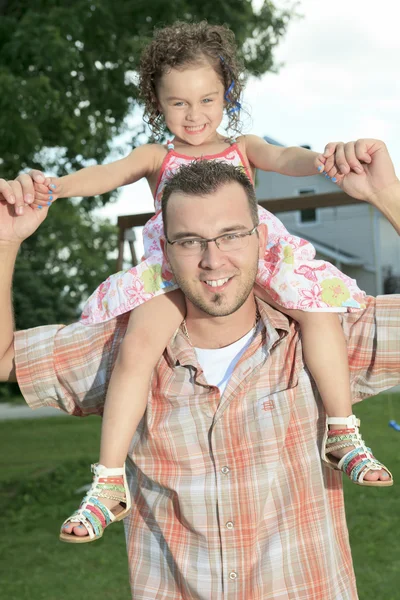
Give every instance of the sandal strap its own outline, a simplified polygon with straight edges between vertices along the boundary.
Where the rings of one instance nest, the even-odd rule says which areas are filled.
[[[63,523],[61,529],[66,525],[72,523],[80,523],[86,527],[90,538],[100,537],[106,527],[116,519],[116,515],[107,507],[101,502],[101,498],[111,499],[125,505],[130,509],[130,499],[125,476],[125,467],[113,469],[109,469],[99,464],[95,464],[91,466],[94,477],[91,485],[83,499],[78,509],[69,517]]]
[[[351,415],[347,417],[327,417],[326,420],[326,425],[344,425],[347,427],[343,427],[347,429],[360,426],[360,421],[354,414]]]
[[[388,469],[373,456],[371,449],[367,447],[359,432],[360,421],[353,415],[344,418],[340,417],[326,417],[326,424],[327,430],[324,438],[323,459],[332,464],[334,463],[326,456],[337,450],[353,446],[353,449],[343,456],[334,466],[334,467],[343,472],[354,482],[362,482],[366,474],[370,471],[375,471],[384,469],[392,479],[392,475]],[[342,429],[329,429],[329,425],[343,425]]]

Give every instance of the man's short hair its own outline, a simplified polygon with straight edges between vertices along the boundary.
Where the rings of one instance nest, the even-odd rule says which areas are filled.
[[[222,161],[197,159],[187,165],[181,166],[166,184],[163,191],[161,204],[165,236],[167,233],[167,204],[170,197],[174,192],[179,192],[186,195],[193,196],[199,195],[204,196],[208,195],[216,191],[223,185],[235,182],[242,186],[246,193],[247,197],[252,221],[254,226],[259,225],[258,208],[254,187],[252,183],[246,174],[243,167],[233,165]]]

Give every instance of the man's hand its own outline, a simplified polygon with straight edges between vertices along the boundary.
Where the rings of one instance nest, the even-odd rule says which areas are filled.
[[[23,190],[21,184],[17,181],[5,182],[6,186],[2,185],[3,179],[0,183],[0,191],[3,195],[0,199],[0,244],[5,245],[20,245],[22,241],[34,233],[39,226],[46,218],[48,211],[48,206],[40,210],[30,205],[25,206],[22,216],[16,214],[16,206],[4,199],[3,191],[8,185],[14,197],[20,199],[23,197]],[[7,187],[6,194],[9,191]]]
[[[31,205],[37,208],[51,205],[53,201],[59,197],[61,189],[57,178],[47,178],[41,171],[33,170],[28,173],[19,175],[15,180],[6,181],[0,178],[0,199],[15,207],[15,215],[20,216],[24,214],[25,207]]]
[[[367,201],[381,211],[400,235],[400,181],[396,176],[392,161],[385,144],[381,141],[372,139],[362,139],[355,142],[343,143],[331,143],[327,145],[324,154],[318,156],[318,160],[324,165],[324,170],[341,189],[349,195],[359,200]]]
[[[374,204],[375,199],[383,192],[398,182],[393,165],[385,144],[381,141],[372,139],[361,139],[354,142],[345,143],[339,142],[330,143],[326,146],[324,154],[318,157],[324,165],[324,170],[331,178],[333,177],[338,186],[349,195],[357,199],[366,201]]]

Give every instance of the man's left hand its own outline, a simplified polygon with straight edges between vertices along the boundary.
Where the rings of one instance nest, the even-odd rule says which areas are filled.
[[[327,144],[324,154],[317,157],[324,165],[325,171],[344,192],[357,199],[366,201],[374,204],[375,198],[395,184],[399,183],[394,170],[393,164],[385,144],[381,140],[369,139],[361,139],[354,142],[343,143],[339,141]]]

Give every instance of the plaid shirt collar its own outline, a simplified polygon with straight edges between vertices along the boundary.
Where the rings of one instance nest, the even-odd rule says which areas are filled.
[[[266,354],[289,333],[290,323],[287,317],[256,297],[256,301],[261,318],[258,327],[258,333],[264,330],[263,342],[266,346],[265,349]],[[166,355],[171,368],[178,365],[185,366],[192,366],[197,367],[198,363],[195,351],[189,340],[184,334],[181,328],[179,327],[166,349]]]

